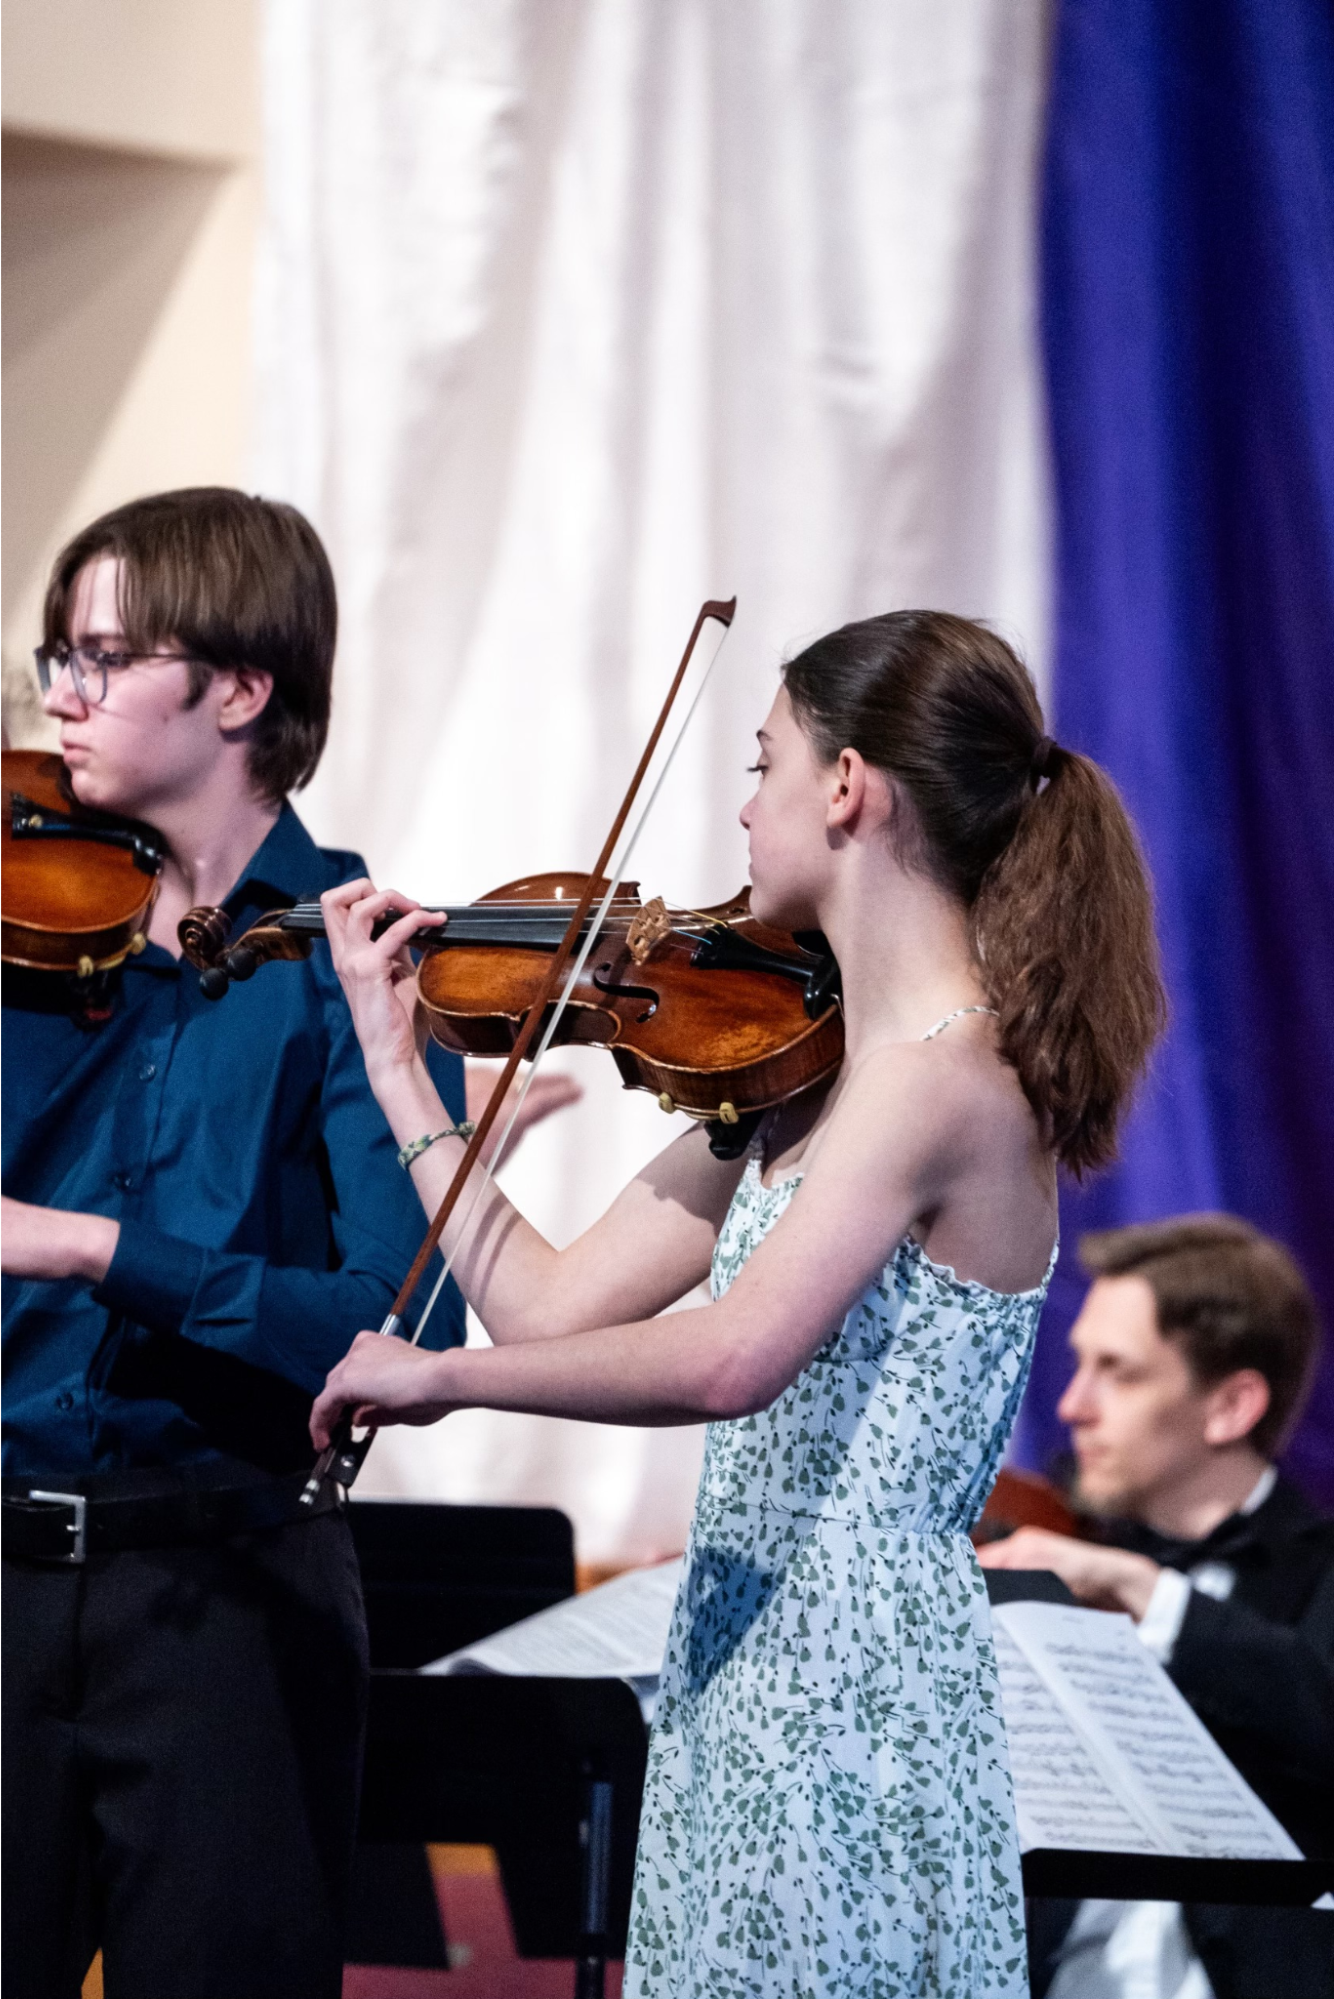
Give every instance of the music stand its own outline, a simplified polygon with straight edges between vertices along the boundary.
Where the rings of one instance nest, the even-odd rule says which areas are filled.
[[[418,1667],[468,1645],[575,1594],[574,1530],[568,1516],[555,1508],[354,1499],[347,1512],[361,1572],[373,1669]]]
[[[481,1843],[495,1848],[520,1955],[576,1959],[575,1999],[601,1999],[607,1957],[624,1955],[647,1750],[647,1730],[637,1697],[626,1681],[381,1672],[373,1677],[360,1831],[364,1841]]]
[[[557,1509],[354,1499],[347,1512],[361,1571],[373,1676],[371,1701],[375,1710],[374,1676],[382,1669],[416,1667],[487,1636],[572,1595],[575,1588],[573,1525]],[[448,1966],[448,1949],[427,1853],[419,1842],[375,1839],[359,1841],[354,1857],[346,1950],[349,1961],[438,1969]]]
[[[1334,1861],[1217,1859],[1077,1849],[1030,1848],[1021,1857],[1024,1891],[1027,1898],[1134,1900],[1275,1906],[1307,1906],[1334,1886]],[[1027,1601],[1074,1603],[1068,1587],[1049,1571],[987,1570],[983,1572],[991,1604]]]

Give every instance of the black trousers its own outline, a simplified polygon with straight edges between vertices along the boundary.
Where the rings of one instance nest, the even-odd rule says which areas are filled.
[[[102,1947],[105,1999],[340,1999],[342,1928],[354,1839],[368,1676],[365,1624],[357,1565],[346,1520],[332,1515],[214,1545],[105,1554],[76,1569],[3,1561],[3,1786],[5,1999],[75,1999],[94,1950]]]

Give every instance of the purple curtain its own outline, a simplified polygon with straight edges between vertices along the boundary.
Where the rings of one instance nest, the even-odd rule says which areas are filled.
[[[1043,1466],[1065,1441],[1053,1409],[1068,1373],[1065,1336],[1083,1289],[1074,1253],[1080,1230],[1207,1208],[1244,1215],[1291,1247],[1319,1295],[1327,1328],[1325,1357],[1309,1411],[1288,1452],[1288,1468],[1312,1494],[1334,1503],[1334,10],[1327,0],[1060,0],[1055,25],[1043,198],[1042,316],[1053,447],[1057,534],[1055,721],[1059,738],[1103,761],[1120,784],[1146,844],[1155,880],[1173,1023],[1114,1171],[1065,1200],[1062,1257],[1018,1441],[1021,1461]]]

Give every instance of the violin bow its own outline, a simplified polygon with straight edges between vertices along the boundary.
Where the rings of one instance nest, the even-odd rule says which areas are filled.
[[[549,1046],[614,895],[618,876],[626,865],[705,687],[712,660],[627,847],[612,869],[613,857],[684,683],[703,628],[711,620],[729,629],[736,609],[736,597],[726,601],[708,600],[702,605],[664,701],[583,891],[573,906],[567,928],[448,1187],[379,1332],[383,1337],[400,1335],[412,1299],[487,1142],[518,1068],[534,1041],[568,965],[570,971],[495,1154],[479,1178],[469,1212],[489,1182],[537,1065]],[[351,1409],[339,1421],[330,1443],[319,1456],[301,1495],[302,1506],[313,1506],[329,1477],[346,1488],[354,1482],[375,1434],[354,1439]],[[414,1335],[415,1344],[450,1272],[452,1256],[437,1280]],[[582,950],[570,965],[602,878],[608,882]]]

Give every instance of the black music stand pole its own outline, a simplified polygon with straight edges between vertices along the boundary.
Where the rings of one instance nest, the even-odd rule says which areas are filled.
[[[574,1999],[604,1999],[608,1944],[607,1919],[610,1873],[613,1784],[590,1776],[579,1831],[581,1854],[581,1934],[575,1969]]]

